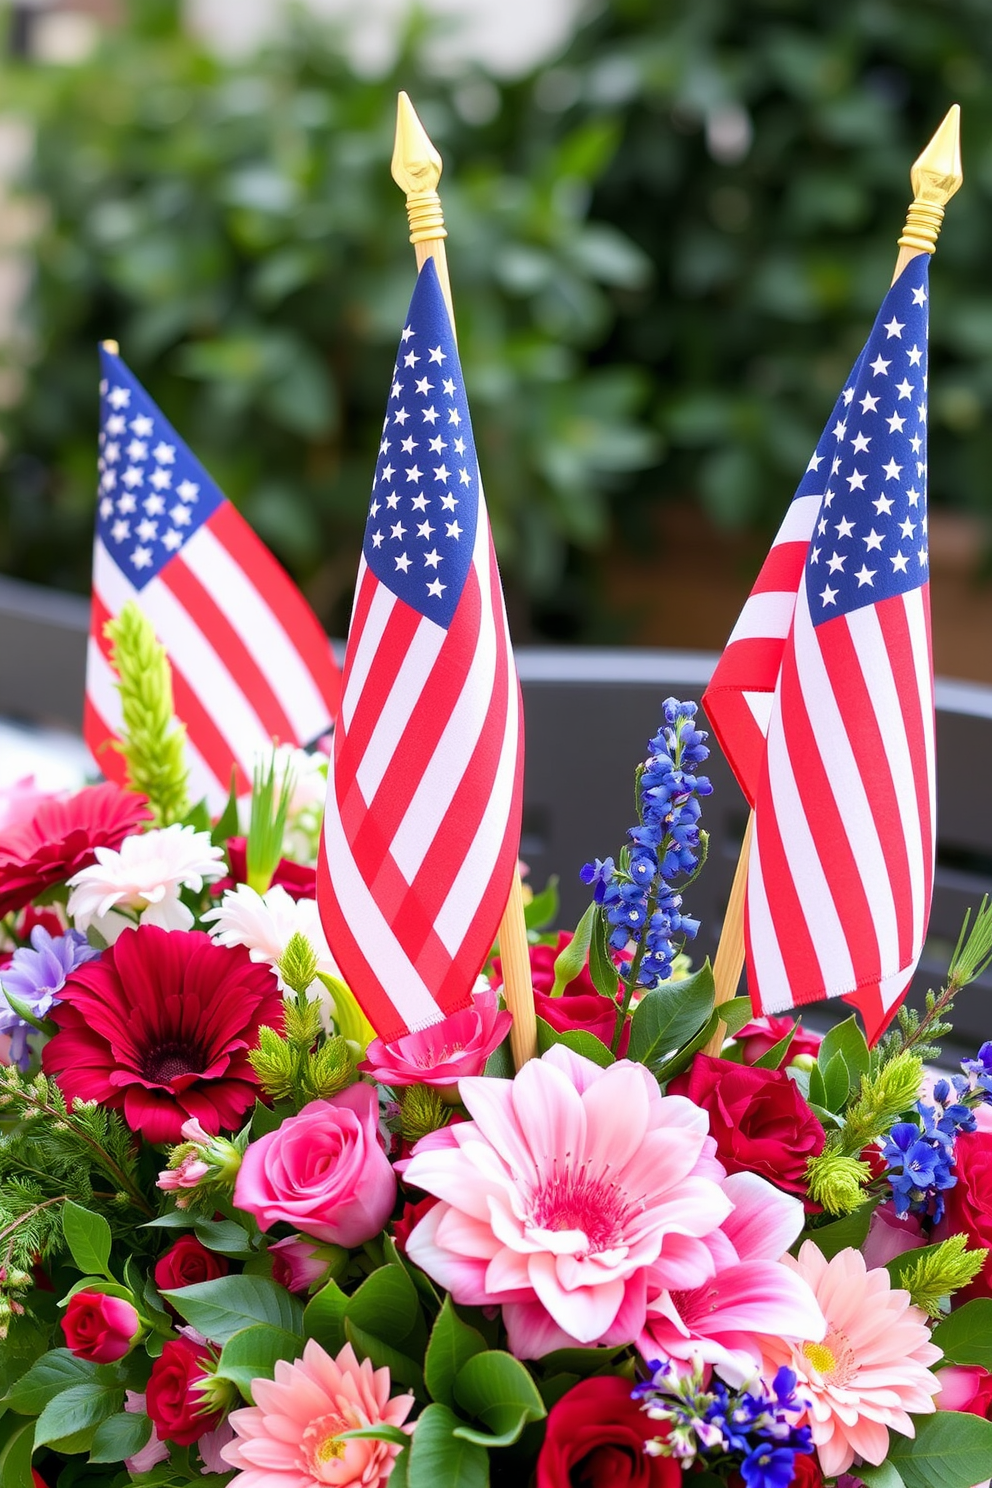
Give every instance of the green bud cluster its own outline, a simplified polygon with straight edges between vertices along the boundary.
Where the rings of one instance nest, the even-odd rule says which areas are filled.
[[[105,634],[111,643],[111,663],[117,674],[123,721],[122,738],[112,746],[124,756],[128,786],[147,797],[157,826],[166,826],[184,819],[190,808],[184,746],[187,731],[174,715],[171,669],[165,649],[157,640],[151,623],[134,602],[129,600],[116,618],[106,623]]]

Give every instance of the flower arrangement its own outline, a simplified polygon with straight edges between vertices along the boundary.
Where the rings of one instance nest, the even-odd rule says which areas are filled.
[[[106,784],[50,799],[23,785],[0,803],[0,976],[5,1067],[0,1072],[0,1476],[6,1488],[124,1485],[260,1488],[479,1488],[487,1482],[553,1488],[697,1487],[769,1488],[862,1482],[870,1488],[969,1488],[992,1475],[992,1042],[951,1077],[928,1073],[955,997],[992,956],[992,911],[983,905],[957,945],[945,987],[870,1050],[852,1018],[819,1039],[789,1019],[753,1020],[743,999],[716,1008],[710,967],[689,968],[691,882],[704,865],[705,740],[691,704],[670,699],[635,780],[638,817],[621,852],[582,869],[593,901],[572,935],[553,929],[554,894],[533,895],[527,908],[541,1056],[513,1070],[496,953],[465,1012],[388,1044],[375,1035],[339,974],[316,912],[314,863],[324,779],[321,757],[279,750],[257,767],[250,809],[232,799],[219,821],[188,801],[174,727],[163,714],[168,668],[137,615],[117,632],[120,669],[141,654],[149,683],[122,740],[130,788]],[[721,1021],[727,1032],[719,1057],[703,1052]]]

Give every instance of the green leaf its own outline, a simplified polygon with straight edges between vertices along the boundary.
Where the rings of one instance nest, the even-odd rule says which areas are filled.
[[[843,1054],[837,1051],[822,1070],[822,1074],[825,1097],[823,1104],[832,1112],[838,1112],[842,1110],[851,1091],[852,1084],[851,1075]]]
[[[891,1432],[887,1460],[898,1472],[906,1488],[969,1488],[992,1476],[992,1423],[974,1415],[951,1411],[938,1411],[929,1417],[913,1417],[917,1435],[914,1440]]]
[[[752,1061],[752,1067],[776,1070],[781,1066],[794,1040],[797,1029],[797,1024],[781,1039],[756,1060]]]
[[[112,1239],[110,1226],[104,1217],[80,1206],[68,1199],[63,1204],[62,1216],[64,1236],[77,1268],[85,1274],[96,1273],[107,1277]]]
[[[409,1446],[411,1436],[400,1428],[386,1423],[380,1423],[376,1425],[349,1430],[339,1434],[337,1440],[379,1440],[403,1447]]]
[[[823,1075],[818,1065],[814,1065],[809,1072],[808,1100],[810,1104],[820,1108],[827,1108],[827,1095]]]
[[[869,1073],[870,1055],[865,1038],[857,1022],[857,1018],[853,1016],[829,1029],[824,1037],[817,1055],[817,1065],[825,1071],[835,1054],[840,1053],[853,1077],[852,1084],[857,1085],[859,1077]]]
[[[124,1398],[124,1388],[118,1384],[110,1385],[92,1381],[72,1386],[49,1400],[36,1422],[35,1435],[35,1446],[77,1438],[81,1434],[121,1410]]]
[[[9,1390],[3,1402],[18,1414],[37,1415],[58,1395],[73,1386],[83,1383],[115,1383],[118,1376],[111,1366],[99,1365],[76,1357],[67,1348],[59,1348],[44,1354]]]
[[[541,1360],[542,1370],[552,1373],[565,1372],[584,1377],[606,1370],[625,1352],[624,1347],[609,1348],[567,1348],[556,1350],[544,1356]]]
[[[303,1310],[299,1301],[278,1284],[265,1277],[242,1274],[227,1276],[181,1288],[163,1291],[162,1295],[185,1320],[211,1341],[222,1345],[237,1332],[256,1323],[266,1323],[303,1336]]]
[[[384,1336],[400,1346],[415,1333],[422,1320],[417,1292],[411,1279],[402,1265],[387,1265],[371,1273],[349,1300],[347,1307],[347,1318],[359,1328],[380,1337]]]
[[[256,1140],[279,1129],[286,1116],[295,1114],[290,1106],[274,1107],[267,1105],[256,1098],[251,1125],[252,1137]]]
[[[736,997],[719,1006],[719,1012],[721,1020],[726,1026],[728,1036],[732,1037],[742,1029],[754,1016],[753,1008],[749,998],[745,997]]]
[[[461,1320],[456,1311],[450,1297],[446,1295],[440,1312],[432,1329],[425,1359],[425,1383],[432,1398],[451,1407],[454,1401],[453,1392],[454,1380],[463,1366],[471,1357],[486,1350],[486,1341],[478,1331]]]
[[[544,890],[534,895],[530,902],[524,906],[525,925],[528,930],[541,930],[546,926],[554,923],[557,918],[559,909],[558,876],[553,874],[549,878]]]
[[[905,1488],[900,1474],[890,1461],[886,1460],[876,1467],[870,1464],[860,1464],[858,1470],[858,1477],[870,1488]]]
[[[454,1434],[462,1423],[448,1407],[438,1402],[427,1406],[418,1419],[410,1449],[408,1469],[408,1488],[489,1488],[489,1461],[486,1449]]]
[[[344,1321],[348,1308],[350,1299],[341,1289],[335,1280],[331,1279],[315,1294],[305,1308],[303,1319],[304,1332],[307,1338],[314,1338],[330,1355],[336,1355],[345,1343]]]
[[[216,1374],[233,1382],[248,1402],[252,1405],[251,1383],[259,1378],[272,1379],[275,1365],[278,1360],[294,1361],[302,1354],[304,1343],[298,1334],[264,1324],[257,1324],[232,1335],[223,1346]]]
[[[211,841],[214,846],[224,846],[230,837],[239,835],[240,828],[238,804],[236,772],[232,767],[229,794],[223,811],[211,833]]]
[[[979,1366],[992,1370],[992,1299],[982,1298],[965,1303],[936,1326],[931,1340],[942,1349],[945,1357],[944,1362],[968,1366]]]
[[[715,991],[711,970],[708,962],[695,975],[679,982],[666,983],[644,994],[632,1015],[628,1057],[651,1067],[680,1047],[706,1025],[712,1013]]]
[[[615,1000],[619,983],[618,973],[609,954],[606,933],[602,915],[598,915],[594,924],[589,951],[589,966],[591,979],[598,993],[611,1000]]]
[[[118,1463],[140,1451],[147,1444],[151,1434],[151,1421],[146,1415],[139,1413],[120,1412],[109,1416],[98,1425],[94,1434],[89,1459],[93,1463]]]
[[[716,1031],[721,1022],[725,1025],[727,1034],[731,1036],[741,1028],[753,1014],[749,1000],[745,998],[736,998],[714,1008],[709,1020],[689,1042],[676,1055],[652,1070],[660,1083],[665,1083],[688,1068],[696,1054],[707,1044]]]
[[[499,1445],[509,1445],[516,1441],[526,1424],[544,1418],[546,1410],[532,1378],[525,1366],[508,1353],[498,1350],[477,1353],[465,1363],[454,1380],[454,1394],[457,1404],[472,1417],[482,1421],[500,1441]]]
[[[561,1044],[578,1054],[605,1068],[615,1062],[615,1057],[602,1041],[585,1029],[556,1030],[539,1015],[536,1021],[539,1054],[543,1054],[557,1044]]]
[[[905,1272],[917,1264],[920,1260],[932,1257],[942,1248],[940,1242],[904,1252],[885,1263],[885,1269],[889,1272],[892,1288],[902,1288],[905,1284],[902,1279]]]
[[[217,1220],[197,1218],[194,1224],[194,1232],[205,1248],[232,1258],[251,1255],[252,1249],[248,1235],[242,1226],[231,1220]]]
[[[4,1488],[34,1488],[31,1465],[34,1448],[35,1424],[33,1420],[19,1424],[7,1439],[0,1451],[0,1481]]]
[[[497,1048],[490,1055],[486,1061],[483,1073],[488,1078],[512,1079],[515,1074],[515,1068],[509,1035],[507,1036]]]
[[[567,985],[580,975],[586,963],[589,951],[594,922],[599,916],[599,907],[592,902],[583,914],[570,941],[558,955],[554,963],[554,981],[550,995],[554,998],[562,996]]]
[[[422,1369],[418,1363],[377,1336],[356,1325],[350,1317],[346,1317],[344,1325],[346,1338],[351,1342],[359,1357],[368,1357],[376,1368],[388,1367],[393,1380],[409,1386],[422,1397],[424,1393],[424,1382]]]
[[[808,1238],[814,1241],[827,1259],[832,1259],[840,1250],[850,1247],[859,1250],[867,1235],[872,1214],[878,1202],[877,1198],[867,1202],[851,1214],[817,1228],[806,1228],[795,1243],[795,1250]]]

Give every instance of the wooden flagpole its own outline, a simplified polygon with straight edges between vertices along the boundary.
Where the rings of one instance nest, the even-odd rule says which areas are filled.
[[[437,188],[442,169],[442,159],[431,142],[405,91],[398,94],[397,122],[391,170],[394,180],[406,196],[411,242],[415,248],[418,271],[429,258],[433,258],[454,334],[455,322],[445,250],[446,229]],[[508,901],[498,932],[505,1001],[514,1018],[510,1035],[514,1063],[517,1069],[537,1053],[536,1021],[520,872],[515,868]]]
[[[921,252],[934,253],[946,204],[959,188],[963,180],[960,153],[960,107],[955,103],[911,169],[911,182],[914,194],[902,234],[898,240],[899,250],[892,283],[898,279],[910,261]],[[748,864],[754,817],[752,812],[749,818],[731,890],[728,906],[714,963],[715,1002],[718,1006],[732,999],[736,994],[745,957],[744,936],[744,917]],[[721,1021],[705,1048],[706,1054],[719,1055],[727,1030]]]

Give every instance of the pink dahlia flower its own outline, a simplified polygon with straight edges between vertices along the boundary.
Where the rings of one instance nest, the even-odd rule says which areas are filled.
[[[719,1229],[696,1243],[695,1255],[686,1250],[683,1274],[659,1286],[654,1267],[649,1271],[647,1321],[637,1346],[647,1360],[663,1356],[718,1365],[723,1377],[742,1385],[762,1362],[754,1334],[771,1332],[795,1341],[823,1339],[826,1323],[809,1283],[781,1260],[804,1226],[805,1212],[801,1201],[780,1191],[759,1175],[741,1172],[727,1176],[722,1190],[734,1207]]]
[[[370,1439],[339,1440],[343,1432],[373,1425],[402,1426],[413,1404],[412,1394],[390,1398],[390,1373],[387,1367],[375,1370],[367,1358],[360,1365],[349,1343],[332,1359],[315,1340],[309,1340],[302,1357],[292,1363],[277,1361],[274,1380],[256,1379],[252,1386],[256,1406],[234,1412],[229,1419],[237,1437],[220,1450],[225,1463],[239,1470],[229,1488],[316,1488],[324,1483],[339,1488],[379,1488],[387,1481],[400,1448],[395,1445]]]
[[[605,1070],[559,1046],[525,1065],[513,1081],[471,1077],[460,1082],[460,1094],[473,1120],[444,1128],[418,1143],[404,1173],[405,1181],[441,1200],[421,1219],[407,1240],[407,1255],[464,1305],[502,1305],[512,1350],[521,1358],[537,1357],[565,1343],[629,1343],[640,1335],[646,1320],[648,1275],[652,1268],[661,1285],[679,1285],[686,1251],[726,1220],[732,1205],[720,1186],[725,1172],[712,1156],[705,1114],[683,1097],[661,1097],[656,1081],[642,1065],[622,1060]]]
[[[828,1261],[813,1241],[805,1242],[796,1261],[788,1256],[784,1261],[810,1284],[824,1313],[828,1329],[821,1340],[798,1343],[776,1337],[760,1338],[766,1372],[771,1374],[783,1364],[795,1371],[798,1379],[797,1394],[810,1400],[809,1410],[799,1423],[809,1423],[824,1476],[833,1478],[852,1467],[856,1454],[872,1465],[881,1464],[888,1450],[890,1429],[912,1438],[916,1432],[909,1413],[932,1414],[940,1382],[928,1367],[943,1356],[932,1342],[925,1312],[912,1305],[907,1291],[893,1288],[886,1269],[869,1270],[860,1252],[847,1248]]]
[[[368,1046],[366,1061],[358,1067],[381,1083],[395,1087],[422,1084],[433,1086],[452,1086],[465,1076],[481,1075],[487,1059],[507,1034],[512,1022],[512,1014],[499,1009],[496,991],[487,986],[474,994],[472,1007],[448,1016],[436,1023],[387,1043],[376,1037]]]

